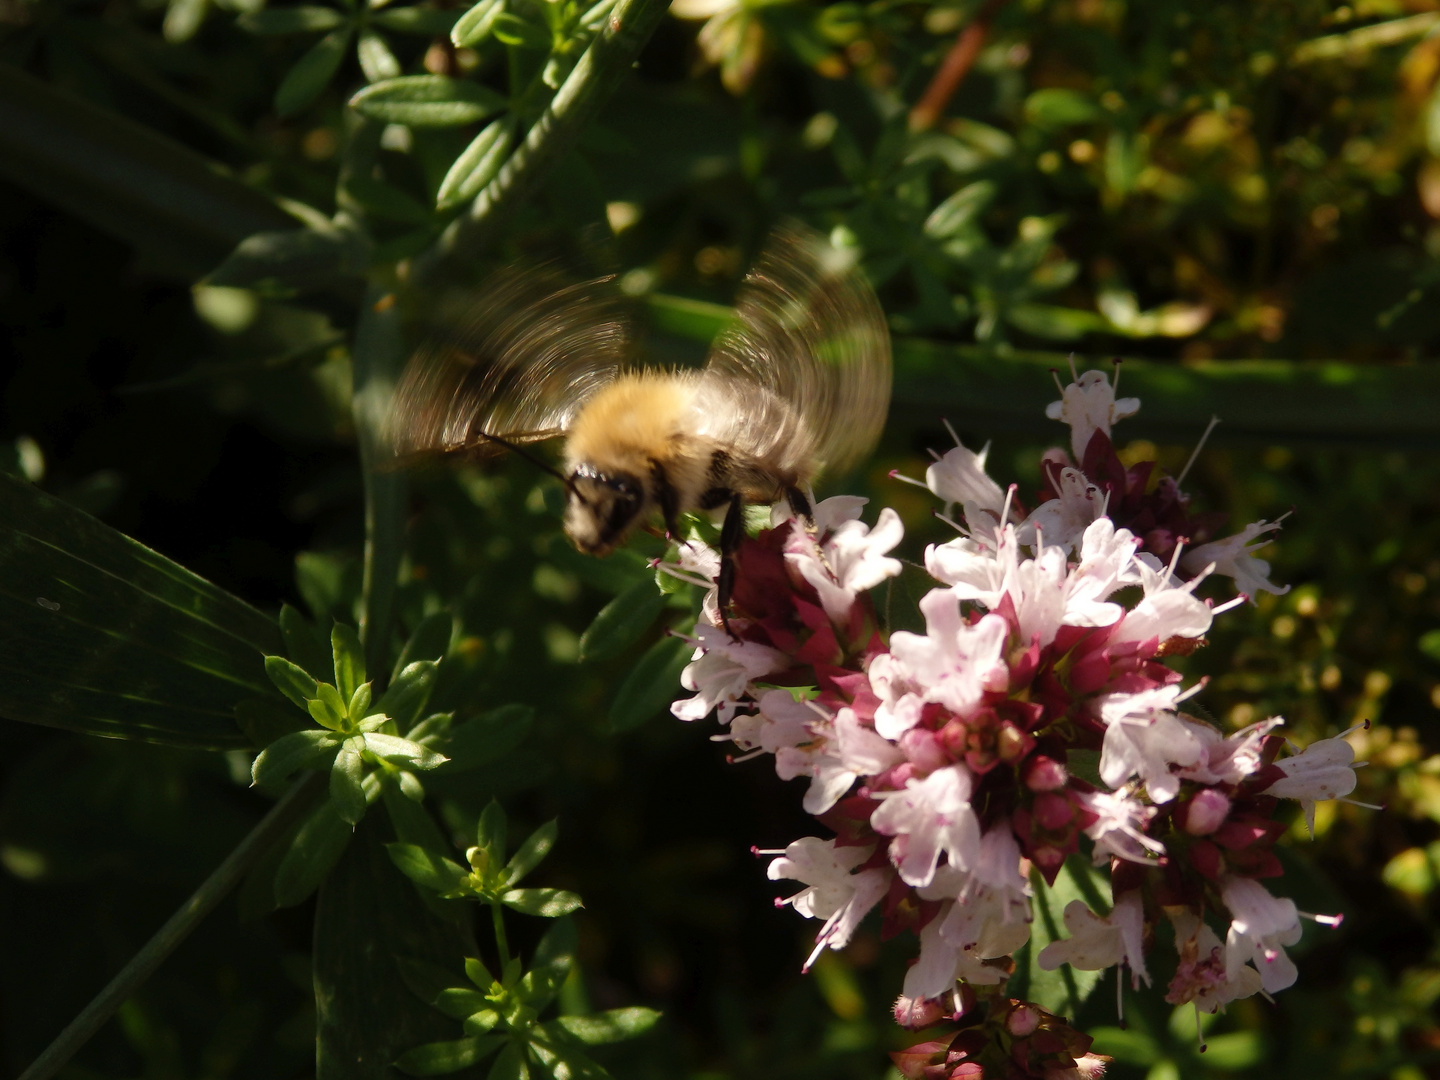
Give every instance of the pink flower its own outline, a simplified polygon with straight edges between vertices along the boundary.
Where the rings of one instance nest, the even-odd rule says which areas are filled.
[[[823,502],[817,509],[816,528],[821,540],[818,546],[798,520],[785,550],[786,561],[815,589],[827,614],[835,625],[846,626],[857,595],[900,573],[902,568],[900,561],[885,556],[903,537],[903,525],[893,509],[883,508],[873,530],[857,519],[844,520],[828,530],[821,530],[820,508],[827,506]]]
[[[1203,752],[1199,740],[1175,714],[1176,705],[1182,698],[1177,685],[1171,684],[1130,694],[1114,693],[1104,695],[1097,700],[1101,718],[1106,725],[1100,768],[1101,779],[1112,788],[1117,788],[1132,776],[1140,776],[1150,798],[1157,803],[1168,802],[1179,791],[1180,777],[1171,771],[1171,765],[1189,766],[1197,762]]]
[[[1251,996],[1262,989],[1260,974],[1247,964],[1242,964],[1231,973],[1227,971],[1226,956],[1217,934],[1193,912],[1183,910],[1171,915],[1179,961],[1176,973],[1169,985],[1165,1000],[1174,1006],[1194,1002],[1196,1008],[1213,1013],[1233,1000]]]
[[[1259,538],[1281,527],[1281,521],[1267,523],[1262,520],[1248,525],[1239,534],[1220,540],[1200,545],[1186,553],[1180,561],[1180,568],[1190,574],[1200,574],[1213,564],[1215,571],[1233,578],[1239,591],[1253,599],[1261,590],[1282,596],[1291,586],[1278,587],[1269,581],[1270,564],[1252,554],[1254,550],[1270,542]]]
[[[1072,451],[1075,461],[1083,461],[1092,436],[1098,430],[1109,436],[1114,423],[1136,413],[1141,405],[1137,398],[1116,399],[1113,386],[1103,371],[1094,369],[1075,375],[1072,361],[1073,381],[1062,389],[1062,399],[1047,406],[1045,415],[1052,420],[1061,420],[1070,426]]]
[[[987,690],[1008,687],[1008,673],[1001,655],[1009,631],[1005,620],[990,614],[968,626],[959,613],[959,599],[952,590],[932,590],[919,604],[928,626],[925,636],[899,630],[891,636],[890,653],[875,657],[868,672],[879,700],[875,718],[876,729],[884,738],[897,739],[917,723],[925,702],[940,704],[959,717],[976,709]]]
[[[1124,791],[1110,792],[1097,791],[1092,793],[1082,793],[1078,797],[1083,806],[1095,816],[1095,821],[1083,830],[1095,843],[1094,861],[1097,866],[1112,856],[1143,864],[1154,864],[1155,857],[1164,854],[1164,845],[1146,834],[1145,829],[1158,812]]]
[[[809,967],[824,948],[840,949],[845,946],[864,917],[884,895],[889,883],[888,875],[883,870],[873,869],[854,873],[854,868],[868,860],[873,847],[840,847],[832,840],[806,837],[789,844],[784,854],[771,862],[766,875],[772,880],[787,879],[803,881],[808,887],[785,901],[804,916],[826,920],[817,938],[817,945],[804,966]]]
[[[1353,747],[1343,738],[1356,728],[1351,728],[1340,736],[1318,741],[1296,754],[1273,763],[1286,775],[1265,789],[1265,793],[1273,796],[1300,800],[1308,829],[1313,837],[1316,801],[1343,798],[1353,791],[1357,782]]]
[[[754,680],[782,670],[789,665],[789,658],[778,650],[759,643],[735,640],[722,629],[701,620],[696,627],[697,648],[691,663],[684,668],[681,677],[681,686],[698,692],[694,697],[672,703],[671,711],[678,719],[690,721],[702,719],[713,710],[718,710],[719,723],[727,724],[734,715],[737,703],[748,696],[750,683]]]
[[[1259,972],[1264,990],[1272,994],[1293,984],[1299,972],[1284,951],[1284,947],[1298,942],[1301,935],[1297,909],[1291,900],[1273,897],[1263,886],[1250,878],[1231,878],[1220,885],[1221,896],[1232,917],[1226,941],[1226,979],[1234,979],[1242,965],[1251,961]]]
[[[1037,962],[1043,970],[1054,970],[1065,962],[1080,970],[1100,970],[1123,962],[1131,968],[1133,989],[1137,989],[1142,981],[1148,985],[1150,980],[1144,961],[1142,945],[1144,918],[1140,893],[1132,891],[1124,894],[1106,917],[1097,916],[1080,900],[1072,900],[1062,915],[1071,938],[1054,941],[1041,950]]]
[[[980,835],[978,820],[970,803],[972,784],[970,773],[963,765],[956,764],[939,770],[920,780],[910,779],[901,791],[875,793],[883,801],[870,818],[871,826],[880,834],[896,837],[891,844],[891,856],[903,881],[913,886],[927,886],[934,877],[940,853],[946,854],[950,865],[960,869],[969,869],[979,857]]]

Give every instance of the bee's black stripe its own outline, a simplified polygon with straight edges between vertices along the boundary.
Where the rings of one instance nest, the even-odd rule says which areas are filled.
[[[712,454],[709,468],[708,479],[712,487],[712,491],[726,486],[732,466],[731,454],[723,448],[715,450]]]

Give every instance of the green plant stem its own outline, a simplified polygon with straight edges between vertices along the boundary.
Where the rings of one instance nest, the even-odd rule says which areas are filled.
[[[452,222],[435,244],[415,261],[414,280],[423,283],[448,259],[485,249],[496,230],[536,188],[554,162],[560,158],[629,71],[639,53],[668,9],[668,0],[621,0],[528,134],[494,178],[477,196],[468,213]]]
[[[221,901],[231,891],[260,856],[310,807],[310,795],[326,781],[322,774],[311,774],[295,784],[114,978],[23,1073],[19,1080],[46,1080],[57,1073]]]
[[[492,902],[491,905],[493,926],[500,960],[501,979],[505,979],[505,973],[510,964],[510,954],[508,946],[508,939],[504,923],[502,905],[497,902]]]
[[[353,344],[353,410],[364,480],[366,538],[364,564],[362,634],[369,673],[383,683],[389,671],[390,640],[399,570],[403,553],[406,504],[406,478],[400,470],[385,468],[390,456],[386,428],[388,408],[405,359],[403,336],[393,290],[387,283],[372,283],[363,302]]]

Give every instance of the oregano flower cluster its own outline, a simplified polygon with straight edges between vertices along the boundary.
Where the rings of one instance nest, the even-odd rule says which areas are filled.
[[[1031,511],[987,475],[984,455],[957,445],[931,464],[924,481],[959,534],[923,554],[934,585],[918,603],[926,631],[883,633],[869,591],[900,572],[901,519],[887,507],[870,527],[859,519],[864,500],[840,496],[815,505],[813,528],[776,514],[773,526],[741,544],[729,634],[720,625],[713,586],[719,556],[699,543],[683,544],[671,573],[711,586],[694,632],[695,654],[672,712],[687,721],[714,714],[746,757],[771,754],[779,778],[809,780],[802,803],[830,835],[801,837],[773,856],[768,876],[802,884],[784,903],[822,923],[807,968],[825,948],[842,949],[868,914],[878,912],[884,937],[911,931],[919,943],[894,1011],[898,1024],[915,1030],[949,1024],[949,1033],[893,1056],[902,1074],[913,1078],[1098,1076],[1107,1060],[1091,1052],[1091,1040],[1039,1006],[1004,994],[1016,953],[1030,938],[1035,890],[1052,887],[1066,861],[1078,856],[1110,871],[1111,907],[1100,912],[1075,899],[1062,912],[1067,934],[1039,951],[1041,968],[1126,969],[1132,989],[1161,980],[1165,1000],[1213,1012],[1236,998],[1282,990],[1298,975],[1284,949],[1299,940],[1301,912],[1264,884],[1278,875],[1279,800],[1297,799],[1312,822],[1315,801],[1347,796],[1355,786],[1353,752],[1340,736],[1286,754],[1278,716],[1227,735],[1185,710],[1192,694],[1166,659],[1200,647],[1214,619],[1259,590],[1281,592],[1252,548],[1279,525],[1258,521],[1231,537],[1212,539],[1220,519],[1195,515],[1175,479],[1151,476],[1153,463],[1123,466],[1111,443],[1112,424],[1140,407],[1136,399],[1118,399],[1103,371],[1077,374],[1048,413],[1071,427],[1071,449],[1047,452],[1041,496]],[[1194,595],[1197,584],[1215,572],[1233,577],[1242,593],[1219,607]],[[1160,923],[1170,924],[1173,958],[1152,955]]]

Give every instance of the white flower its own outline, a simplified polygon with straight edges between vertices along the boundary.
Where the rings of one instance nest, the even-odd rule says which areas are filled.
[[[918,604],[927,622],[927,635],[898,631],[891,636],[890,652],[874,658],[869,669],[870,682],[880,701],[875,718],[876,731],[886,739],[897,739],[917,723],[925,702],[939,703],[960,717],[976,709],[986,691],[1008,687],[1008,671],[1002,656],[1009,625],[999,616],[987,615],[971,626],[965,624],[959,610],[959,598],[953,590],[936,589],[927,594]]]
[[[861,921],[887,891],[889,880],[885,872],[875,869],[854,873],[854,868],[867,860],[874,850],[872,846],[838,847],[834,841],[810,837],[797,840],[788,846],[784,855],[772,861],[766,873],[771,880],[788,879],[804,882],[808,887],[786,901],[804,916],[827,920],[817,936],[817,945],[804,966],[809,967],[824,948],[841,949],[846,945]]]
[[[729,737],[742,750],[758,750],[775,755],[783,749],[800,746],[811,742],[815,737],[811,729],[811,723],[824,718],[805,702],[797,702],[789,691],[781,689],[767,690],[758,699],[756,713],[736,715],[730,724]]]
[[[1291,900],[1274,897],[1256,881],[1246,878],[1231,878],[1220,885],[1221,897],[1232,918],[1226,941],[1226,976],[1234,979],[1245,962],[1253,962],[1260,975],[1264,991],[1272,994],[1293,984],[1297,977],[1297,969],[1284,951],[1284,946],[1294,945],[1301,937],[1297,908]]]
[[[1054,941],[1042,949],[1036,961],[1043,970],[1053,970],[1066,963],[1079,970],[1101,970],[1123,962],[1132,970],[1132,988],[1138,989],[1141,981],[1148,985],[1150,980],[1144,961],[1142,946],[1144,919],[1140,893],[1132,890],[1123,895],[1107,917],[1096,916],[1081,900],[1073,900],[1066,906],[1063,917],[1071,938]]]
[[[1300,800],[1308,829],[1313,837],[1316,802],[1345,797],[1354,790],[1357,781],[1353,747],[1344,739],[1351,729],[1339,736],[1317,741],[1299,753],[1274,762],[1286,775],[1265,789],[1269,795]]]
[[[1202,756],[1192,765],[1180,770],[1179,776],[1207,785],[1237,784],[1260,769],[1265,736],[1274,728],[1284,723],[1280,717],[1273,717],[1245,728],[1226,738],[1212,726],[1187,717],[1181,719],[1202,744]]]
[[[1174,927],[1175,939],[1179,962],[1165,999],[1170,1004],[1179,1005],[1194,1001],[1196,1008],[1213,1013],[1231,1001],[1250,996],[1261,990],[1261,976],[1254,968],[1242,963],[1231,973],[1227,972],[1226,956],[1217,934],[1192,911],[1182,910],[1168,914]]]
[[[1135,558],[1133,565],[1144,592],[1144,598],[1127,613],[1111,640],[1115,642],[1143,642],[1156,637],[1161,643],[1173,637],[1199,638],[1208,630],[1213,620],[1212,608],[1193,595],[1193,590],[1205,576],[1203,572],[1189,582],[1182,582],[1174,574],[1172,568],[1161,566],[1152,556],[1142,555]]]
[[[776,649],[754,642],[737,641],[719,627],[700,621],[695,630],[698,643],[692,662],[684,668],[681,677],[681,686],[698,692],[694,697],[674,702],[670,711],[680,720],[700,720],[717,708],[719,722],[726,725],[734,715],[737,703],[748,695],[751,681],[782,670],[790,663],[785,654]]]
[[[902,568],[900,561],[885,556],[903,537],[903,525],[895,511],[887,507],[882,510],[873,531],[860,520],[846,520],[827,532],[820,530],[820,521],[817,517],[817,533],[825,538],[818,547],[798,520],[794,527],[798,541],[787,544],[785,558],[816,590],[827,614],[834,623],[843,626],[847,623],[857,595],[900,573]]]
[[[959,443],[926,470],[925,486],[946,503],[945,513],[949,514],[953,505],[960,504],[967,525],[974,531],[988,531],[998,524],[1004,511],[1005,495],[1003,489],[984,471],[989,445],[976,454]]]
[[[1073,381],[1062,389],[1062,400],[1047,405],[1046,414],[1049,419],[1065,421],[1071,428],[1073,458],[1078,463],[1083,463],[1086,449],[1095,431],[1100,430],[1109,436],[1112,424],[1138,412],[1140,401],[1135,398],[1115,399],[1113,387],[1105,373],[1099,370],[1091,370],[1075,376],[1072,363]]]
[[[1270,564],[1252,554],[1255,549],[1269,543],[1269,538],[1260,540],[1264,535],[1280,528],[1282,519],[1268,524],[1263,520],[1247,525],[1241,533],[1193,548],[1181,558],[1179,566],[1188,573],[1199,574],[1213,563],[1216,571],[1234,579],[1238,590],[1253,599],[1261,591],[1282,595],[1289,591],[1289,585],[1279,588],[1269,581]]]
[[[1139,775],[1150,798],[1157,803],[1167,802],[1178,793],[1180,778],[1170,770],[1170,765],[1190,766],[1198,761],[1202,752],[1200,741],[1175,714],[1175,706],[1183,698],[1177,685],[1171,684],[1130,694],[1114,693],[1103,695],[1098,701],[1101,719],[1107,725],[1103,743],[1100,770],[1101,779],[1113,790],[1132,776]]]
[[[956,901],[943,923],[941,933],[944,938],[962,949],[978,949],[984,957],[1008,955],[1028,939],[1031,915],[1029,903],[1030,889],[1020,869],[1021,852],[1008,821],[1003,820],[982,837],[977,860],[970,872],[956,872],[946,876],[952,889],[956,876],[964,881],[957,892],[950,892]],[[938,871],[932,889],[939,884],[943,871]],[[922,889],[921,896],[933,898]]]
[[[1037,529],[1045,545],[1055,545],[1070,554],[1088,526],[1104,513],[1105,500],[1098,486],[1089,482],[1079,469],[1067,467],[1061,470],[1058,486],[1059,496],[1045,502],[1035,509],[1020,527],[1019,534],[1022,544],[1031,545],[1035,543]]]
[[[969,801],[972,789],[971,773],[963,765],[955,764],[936,771],[923,779],[909,779],[904,790],[878,793],[883,802],[871,815],[870,823],[878,833],[895,837],[890,846],[891,857],[904,881],[912,886],[926,886],[933,880],[940,853],[946,854],[950,865],[963,870],[973,866],[979,854],[980,834],[978,820]]]
[[[1144,833],[1145,828],[1157,812],[1155,808],[1147,806],[1125,791],[1108,792],[1098,791],[1077,795],[1081,804],[1096,816],[1096,821],[1084,829],[1085,835],[1095,842],[1094,864],[1098,866],[1113,856],[1141,863],[1153,864],[1154,857],[1165,853],[1164,845]]]
[[[832,722],[824,720],[810,705],[803,705],[810,714],[808,726],[812,740],[809,744],[782,748],[777,752],[776,771],[782,780],[808,774],[812,779],[802,804],[807,813],[817,815],[825,813],[845,794],[859,777],[877,774],[905,760],[904,752],[860,722],[852,709],[840,709]],[[785,696],[790,697],[788,691],[774,691]]]
[[[907,971],[902,992],[912,998],[937,998],[953,990],[957,979],[963,979],[972,985],[996,985],[1006,977],[1003,968],[985,964],[983,960],[1008,955],[1023,942],[1004,948],[1005,942],[1001,942],[999,952],[980,945],[965,949],[944,936],[943,929],[952,908],[948,905],[920,931],[921,952],[918,961]]]

